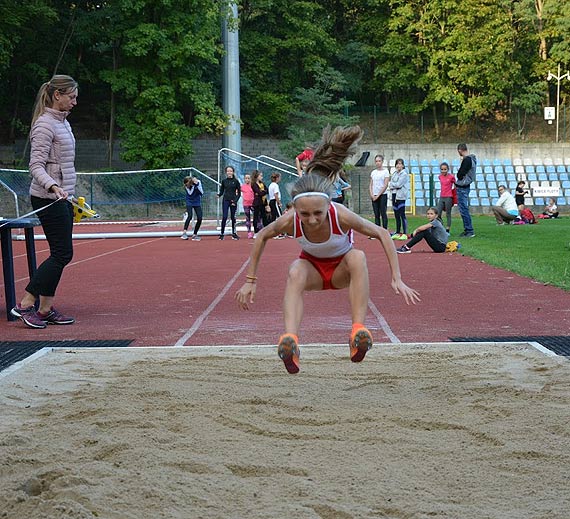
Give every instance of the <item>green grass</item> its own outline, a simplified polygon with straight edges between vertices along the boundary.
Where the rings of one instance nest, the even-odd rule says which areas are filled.
[[[459,253],[482,261],[487,264],[507,270],[532,279],[570,291],[570,217],[566,216],[551,220],[539,220],[537,225],[513,225],[497,226],[493,216],[483,215],[475,215],[473,221],[476,237],[471,239],[457,236],[463,229],[462,223],[459,217],[453,219],[450,240],[458,241],[461,245]],[[409,227],[411,231],[428,220],[424,216],[409,217]],[[392,217],[389,224],[393,225]]]

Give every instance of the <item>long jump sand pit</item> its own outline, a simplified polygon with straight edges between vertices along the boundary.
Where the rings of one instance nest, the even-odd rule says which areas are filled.
[[[0,379],[0,517],[21,519],[58,518],[309,518],[332,519],[367,518],[569,518],[570,510],[570,363],[564,358],[548,356],[526,344],[446,344],[432,345],[377,345],[360,365],[350,363],[344,347],[304,347],[300,375],[288,376],[272,348],[192,348],[53,351]]]

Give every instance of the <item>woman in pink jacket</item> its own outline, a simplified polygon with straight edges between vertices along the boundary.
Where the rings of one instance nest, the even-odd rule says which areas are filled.
[[[74,79],[65,75],[57,75],[41,86],[37,96],[33,114],[30,135],[31,148],[29,169],[32,179],[30,190],[32,208],[36,210],[50,248],[50,256],[39,266],[26,288],[24,296],[19,304],[11,310],[12,315],[18,317],[30,328],[46,328],[48,324],[66,325],[75,323],[74,318],[63,315],[53,307],[55,293],[64,268],[73,258],[72,232],[73,218],[73,206],[65,199],[75,193],[76,175],[74,164],[75,154],[75,140],[69,123],[66,118],[72,108],[77,104],[78,86]],[[39,307],[36,312],[35,303],[39,298]]]

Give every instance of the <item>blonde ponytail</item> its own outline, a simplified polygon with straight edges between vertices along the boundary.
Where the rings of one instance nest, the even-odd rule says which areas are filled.
[[[63,94],[67,94],[77,89],[79,84],[71,77],[66,75],[55,75],[47,82],[42,84],[37,94],[33,112],[31,125],[32,127],[37,119],[43,114],[46,107],[53,107],[53,95],[56,90]]]
[[[355,153],[357,144],[361,138],[363,133],[359,126],[347,127],[336,127],[332,132],[330,126],[327,126],[323,132],[321,144],[316,150],[313,158],[307,167],[307,173],[315,173],[321,176],[327,177],[331,182],[335,182],[343,168],[344,163],[347,158]]]
[[[325,193],[332,199],[335,194],[333,183],[337,181],[346,159],[356,151],[356,146],[363,133],[359,126],[347,127],[337,127],[331,132],[330,125],[323,130],[322,142],[316,150],[313,158],[307,168],[307,173],[298,179],[292,189],[290,196],[294,197],[302,193]]]

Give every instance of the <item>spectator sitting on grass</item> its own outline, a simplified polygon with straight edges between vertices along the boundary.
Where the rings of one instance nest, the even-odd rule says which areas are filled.
[[[496,204],[491,207],[497,222],[497,225],[502,225],[509,224],[515,220],[519,214],[519,210],[515,199],[504,185],[500,185],[498,189],[500,196]]]
[[[546,205],[545,210],[542,214],[547,218],[557,218],[559,215],[555,199],[553,198],[549,198],[548,200],[548,204]]]
[[[445,252],[448,239],[448,234],[443,226],[442,222],[438,218],[438,212],[436,208],[430,207],[427,211],[427,217],[429,222],[415,229],[412,234],[412,238],[404,245],[396,250],[398,254],[406,254],[411,253],[411,248],[416,244],[425,239],[425,240],[434,252],[439,253]]]

